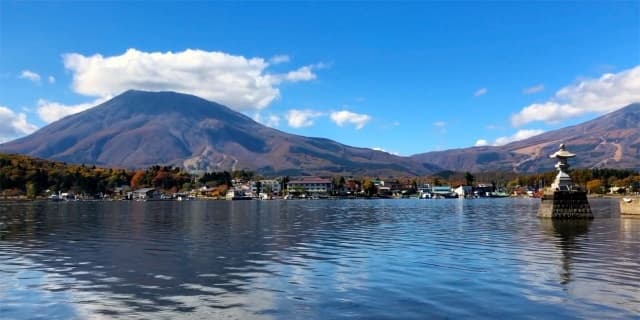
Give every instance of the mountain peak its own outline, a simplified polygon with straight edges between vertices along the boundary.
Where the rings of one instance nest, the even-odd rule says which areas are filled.
[[[67,162],[121,167],[138,168],[154,165],[171,165],[183,167],[189,170],[201,170],[214,171],[244,169],[256,170],[268,174],[285,174],[289,175],[333,173],[351,174],[394,175],[421,174],[431,172],[434,166],[425,166],[412,160],[369,149],[349,147],[327,139],[311,138],[288,134],[259,124],[250,118],[227,107],[192,95],[168,91],[153,91],[128,90],[106,102],[77,114],[59,120],[26,137],[1,145],[0,152],[18,153]]]

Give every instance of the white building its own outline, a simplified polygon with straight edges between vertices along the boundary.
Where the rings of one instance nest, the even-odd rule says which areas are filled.
[[[288,182],[287,187],[288,192],[296,191],[304,191],[308,193],[327,193],[332,191],[332,180],[328,179],[316,177],[305,177],[298,180],[293,180]]]
[[[269,194],[279,194],[281,191],[281,185],[279,181],[275,180],[271,179],[273,180],[261,180],[259,181],[259,185],[256,180],[251,182],[251,190],[252,194],[257,195],[262,193]],[[258,184],[260,187],[260,190],[258,190]]]
[[[465,197],[473,195],[473,190],[472,186],[466,186],[462,185],[452,190],[460,197]]]

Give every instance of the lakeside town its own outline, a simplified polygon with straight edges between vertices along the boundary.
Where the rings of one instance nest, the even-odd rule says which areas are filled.
[[[84,200],[180,200],[201,199],[205,200],[292,199],[365,198],[417,198],[424,199],[453,198],[539,197],[543,189],[551,183],[555,174],[551,171],[546,173],[518,174],[507,172],[475,173],[446,171],[423,177],[363,177],[338,175],[334,176],[294,176],[266,177],[250,171],[189,173],[178,168],[167,166],[153,166],[143,170],[129,170],[69,164],[32,158],[18,155],[0,155],[0,200],[48,200],[59,201]],[[631,195],[640,193],[640,173],[633,170],[609,169],[575,169],[571,173],[575,182],[593,195]]]

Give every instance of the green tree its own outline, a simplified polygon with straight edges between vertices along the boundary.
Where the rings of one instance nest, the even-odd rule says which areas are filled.
[[[371,179],[365,179],[363,182],[363,189],[365,192],[367,196],[371,196],[377,193],[377,188]]]
[[[475,179],[473,175],[469,172],[466,172],[465,175],[465,181],[467,186],[472,186]]]

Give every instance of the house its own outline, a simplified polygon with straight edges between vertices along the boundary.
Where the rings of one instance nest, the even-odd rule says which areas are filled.
[[[474,188],[474,192],[475,196],[482,197],[490,197],[491,195],[495,190],[495,186],[491,184],[487,184],[481,183]]]
[[[443,197],[448,198],[454,196],[458,196],[454,193],[452,193],[451,188],[450,186],[433,186],[432,189],[432,196],[435,197]]]
[[[298,180],[292,180],[287,183],[287,190],[290,192],[300,192],[313,193],[324,194],[328,193],[332,191],[332,180],[323,178],[315,177],[304,177]]]
[[[460,185],[460,186],[454,189],[453,192],[454,192],[460,197],[467,197],[473,195],[473,188],[472,186],[468,186]]]
[[[345,181],[345,186],[344,184],[343,188],[346,194],[355,194],[361,191],[361,184],[358,180],[351,178],[350,178]]]
[[[161,195],[159,191],[157,189],[153,188],[142,188],[136,190],[132,192],[132,199],[135,200],[145,200],[156,199],[160,199]]]

